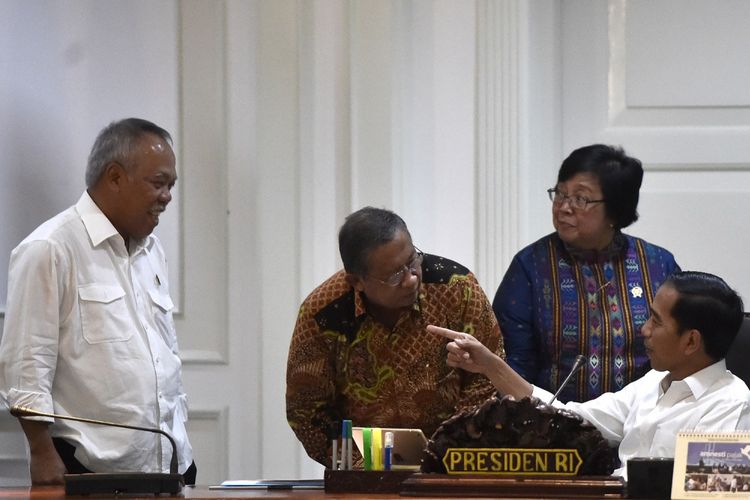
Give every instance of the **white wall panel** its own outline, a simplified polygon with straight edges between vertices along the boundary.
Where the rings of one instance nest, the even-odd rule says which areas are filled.
[[[750,17],[750,3],[740,0],[664,0],[656,2],[637,0],[626,3],[626,14],[619,19],[625,26],[620,29],[624,34],[625,51],[626,102],[628,108],[714,108],[743,106],[750,107],[750,67],[747,63],[750,50],[750,38],[747,34],[747,21]],[[750,110],[746,110],[744,123],[748,124]]]
[[[392,120],[395,178],[393,208],[404,218],[412,233],[415,243],[425,251],[440,254],[458,261],[475,271],[476,259],[474,245],[476,226],[472,222],[476,214],[475,195],[476,176],[474,170],[475,146],[474,128],[475,112],[476,27],[477,19],[475,1],[419,0],[398,3],[394,18],[397,44],[394,48],[395,65],[392,76],[397,103]]]
[[[227,362],[228,335],[227,324],[227,175],[226,94],[227,79],[226,66],[226,14],[224,2],[206,2],[191,0],[180,3],[180,58],[179,62],[181,159],[178,174],[182,197],[178,206],[182,216],[178,241],[182,258],[179,279],[174,285],[181,287],[182,307],[176,321],[181,341],[181,356],[186,363],[201,362]]]
[[[187,427],[193,447],[201,452],[196,459],[196,464],[199,469],[199,475],[196,480],[200,484],[217,484],[226,479],[228,467],[228,452],[230,448],[228,428],[228,419],[229,407],[215,409],[190,409]]]
[[[679,264],[684,270],[697,270],[711,272],[720,276],[742,293],[747,309],[750,298],[750,263],[741,257],[750,244],[750,233],[744,230],[743,216],[750,204],[750,167],[743,170],[727,170],[713,167],[702,170],[664,170],[650,171],[645,181],[644,192],[639,207],[641,218],[633,227],[632,232],[653,242],[673,249]]]
[[[746,59],[750,36],[741,21],[747,17],[750,6],[746,2],[697,0],[688,2],[668,0],[657,2],[614,0],[603,2],[579,0],[564,3],[563,15],[564,113],[564,146],[570,149],[596,140],[632,144],[647,163],[726,163],[745,162],[750,152],[750,91],[744,83],[750,75]]]
[[[393,128],[392,116],[399,103],[395,101],[393,65],[394,38],[392,12],[394,2],[378,0],[364,0],[350,3],[350,23],[351,119],[351,203],[350,212],[367,205],[392,208],[394,189],[394,143],[397,139],[398,129]]]
[[[261,2],[258,7],[258,35],[257,58],[258,77],[256,117],[257,123],[257,183],[256,198],[257,222],[256,243],[258,247],[257,282],[263,292],[260,298],[261,331],[261,417],[263,436],[261,447],[263,462],[259,473],[265,476],[282,476],[299,473],[298,444],[285,419],[285,377],[287,349],[297,313],[299,278],[299,191],[313,186],[300,186],[299,46],[300,14],[297,1]]]
[[[562,117],[562,80],[563,76],[561,2],[554,0],[522,2],[522,13],[519,17],[520,42],[519,69],[522,82],[519,89],[520,123],[521,129],[519,135],[521,166],[519,170],[520,191],[519,196],[520,208],[516,216],[519,220],[519,249],[553,231],[551,220],[551,206],[545,191],[555,183],[558,169],[563,157],[561,142],[564,128]],[[493,296],[506,268],[501,266],[494,283],[489,289]]]
[[[211,379],[207,381],[210,388],[201,392],[211,394],[218,387],[224,387],[229,394],[224,403],[216,402],[211,407],[230,406],[228,438],[229,464],[223,478],[254,477],[259,475],[263,465],[263,451],[261,445],[263,437],[261,398],[263,371],[262,355],[263,333],[260,310],[262,287],[258,284],[260,246],[258,242],[256,193],[258,189],[257,148],[257,123],[254,111],[257,107],[257,36],[258,12],[257,3],[243,0],[227,1],[227,140],[228,254],[229,270],[227,282],[230,291],[227,305],[230,346],[228,350],[230,371],[225,371],[227,379]]]
[[[350,212],[351,156],[350,104],[349,11],[347,3],[318,0],[301,4],[299,97],[300,101],[300,192],[299,196],[300,238],[300,302],[316,286],[341,267],[337,244],[337,229],[344,217]],[[307,261],[316,262],[315,266],[306,265]]]
[[[632,155],[642,160],[646,171],[642,190],[641,221],[626,231],[648,238],[672,251],[680,264],[699,270],[713,270],[737,286],[745,297],[750,296],[750,267],[742,265],[747,239],[743,237],[741,217],[750,205],[744,192],[736,182],[728,189],[719,187],[725,180],[745,180],[750,164],[750,91],[746,84],[750,71],[746,63],[750,36],[744,25],[750,10],[747,2],[697,0],[656,2],[617,0],[605,2],[576,0],[563,3],[563,149],[565,154],[575,148],[595,141],[621,145]]]
[[[524,45],[520,33],[524,24],[521,20],[521,3],[516,1],[502,2],[483,1],[479,3],[478,15],[477,130],[477,222],[479,264],[477,273],[481,283],[492,297],[504,271],[519,248],[519,229],[520,195],[521,149],[520,95],[524,81],[519,63]]]

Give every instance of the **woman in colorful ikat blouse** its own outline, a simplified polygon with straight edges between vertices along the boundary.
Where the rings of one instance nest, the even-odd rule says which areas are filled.
[[[638,219],[637,207],[643,175],[642,162],[629,156],[620,148],[597,144],[576,149],[561,164],[556,185],[548,191],[555,231],[523,249],[515,256],[496,293],[493,307],[503,333],[508,363],[529,382],[554,392],[570,370],[577,354],[586,355],[587,363],[559,397],[563,401],[586,401],[606,392],[618,391],[647,371],[649,366],[640,330],[648,318],[650,305],[656,291],[668,276],[679,269],[672,254],[663,248],[620,231]]]

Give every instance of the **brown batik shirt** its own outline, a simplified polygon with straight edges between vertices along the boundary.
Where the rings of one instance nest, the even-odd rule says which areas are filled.
[[[346,283],[344,270],[339,271],[313,291],[301,305],[288,356],[286,401],[287,419],[310,457],[325,465],[330,465],[330,446],[327,435],[332,423],[351,418],[354,426],[420,428],[429,437],[441,422],[460,410],[480,403],[494,393],[494,388],[484,376],[448,367],[446,361],[446,339],[425,331],[426,326],[432,324],[471,334],[499,356],[505,357],[502,339],[491,305],[472,273],[460,264],[441,257],[425,254],[419,298],[412,309],[402,314],[393,330],[378,322],[366,312],[364,299]]]

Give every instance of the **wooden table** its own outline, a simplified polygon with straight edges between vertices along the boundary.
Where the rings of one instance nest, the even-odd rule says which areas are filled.
[[[569,478],[550,476],[495,476],[470,474],[454,475],[432,474],[421,474],[408,471],[326,471],[324,481],[326,491],[322,489],[219,489],[201,485],[184,487],[179,495],[104,495],[66,496],[64,487],[0,488],[0,500],[8,498],[43,500],[114,498],[122,499],[135,498],[165,499],[172,498],[201,499],[242,499],[246,498],[336,500],[377,499],[389,499],[486,498],[622,499],[625,493],[624,484],[621,478],[609,476],[578,476]]]
[[[7,488],[0,488],[0,499],[62,500],[81,499],[94,500],[98,498],[119,499],[147,498],[159,500],[173,498],[200,499],[242,499],[253,498],[276,499],[291,499],[295,500],[310,499],[324,500],[388,499],[404,498],[396,494],[327,494],[322,490],[220,490],[210,489],[206,486],[184,487],[181,496],[174,497],[160,496],[134,496],[130,495],[114,496],[66,496],[63,487]]]
[[[242,499],[253,498],[302,500],[300,499],[321,500],[329,500],[400,499],[417,498],[425,500],[433,500],[449,498],[445,496],[429,496],[409,497],[391,493],[385,494],[361,493],[327,493],[321,490],[219,490],[200,485],[193,487],[185,487],[179,496],[144,496],[124,495],[116,496],[112,495],[104,496],[66,496],[62,486],[50,487],[18,488],[0,488],[0,499],[41,500],[61,500],[84,499],[92,500],[105,498],[110,500],[116,498],[121,500],[137,498],[160,499],[178,498],[193,499]],[[540,498],[539,496],[519,497],[502,496],[502,488],[494,498],[512,498],[516,500],[524,498]],[[474,497],[463,495],[453,495],[465,499],[475,499],[488,497]],[[586,496],[580,498],[621,498],[612,496],[602,497],[596,497]],[[554,495],[545,498],[560,498]]]

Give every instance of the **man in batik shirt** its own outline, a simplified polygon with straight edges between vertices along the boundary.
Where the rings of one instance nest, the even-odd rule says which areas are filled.
[[[424,254],[414,245],[404,221],[396,214],[387,210],[366,207],[348,216],[339,233],[339,247],[344,267],[314,290],[301,305],[288,356],[286,404],[288,421],[310,457],[324,465],[330,466],[331,455],[328,434],[332,424],[350,418],[354,426],[420,428],[429,437],[442,421],[461,410],[482,402],[495,391],[486,379],[448,367],[445,358],[445,340],[424,331],[428,324],[437,324],[471,334],[495,353],[504,358],[502,338],[489,301],[471,272],[456,262],[434,255]]]

